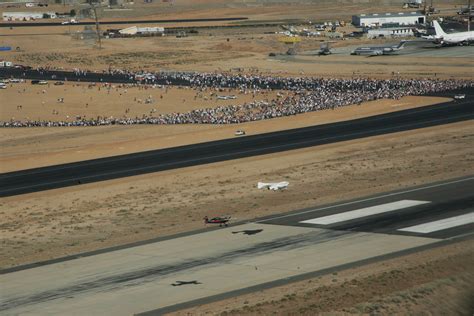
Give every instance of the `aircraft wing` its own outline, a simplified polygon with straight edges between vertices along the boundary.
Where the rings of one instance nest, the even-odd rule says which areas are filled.
[[[373,50],[369,53],[371,54],[368,54],[368,57],[380,56],[384,54],[384,51],[380,49],[381,50]]]
[[[267,188],[272,184],[268,183],[258,182],[257,187],[259,189]]]
[[[283,182],[275,183],[269,186],[269,189],[273,190],[277,190],[284,189],[288,186],[289,183],[285,181]]]
[[[286,186],[272,185],[273,186],[269,186],[269,190],[271,190],[276,191],[281,190],[286,188]]]

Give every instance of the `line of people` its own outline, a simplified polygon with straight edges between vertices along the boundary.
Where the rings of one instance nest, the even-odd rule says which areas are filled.
[[[241,93],[266,89],[279,89],[291,92],[283,95],[278,94],[275,98],[265,101],[254,101],[238,105],[228,105],[211,108],[202,108],[182,113],[177,112],[155,115],[154,112],[140,117],[125,117],[119,118],[111,117],[81,118],[61,121],[43,120],[29,120],[23,121],[13,120],[0,122],[0,127],[28,127],[81,126],[150,124],[166,125],[171,124],[227,124],[248,122],[293,115],[327,109],[331,109],[378,99],[397,99],[410,95],[423,95],[456,89],[474,87],[474,81],[464,80],[399,79],[401,78],[381,80],[361,78],[347,79],[340,79],[289,77],[278,77],[251,75],[243,75],[192,73],[155,74],[158,79],[164,79],[172,83],[176,81],[185,82],[197,91],[204,91],[208,89],[239,89]]]

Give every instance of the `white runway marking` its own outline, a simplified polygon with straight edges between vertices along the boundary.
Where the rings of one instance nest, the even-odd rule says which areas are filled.
[[[474,176],[466,178],[440,183],[429,185],[397,192],[390,193],[378,196],[357,200],[338,204],[329,206],[312,209],[307,210],[275,217],[273,217],[270,219],[265,219],[254,222],[257,223],[264,223],[273,220],[291,217],[298,215],[310,213],[338,207],[343,206],[355,204],[362,202],[373,201],[388,197],[393,196],[416,192],[434,188],[441,187],[457,183],[460,183],[474,180]]]
[[[317,218],[303,221],[299,223],[312,224],[316,224],[327,225],[331,224],[350,220],[358,218],[363,217],[389,212],[414,206],[430,203],[429,201],[406,200],[402,200],[394,202],[374,206],[341,213]]]
[[[429,233],[450,228],[467,224],[474,223],[474,213],[471,213],[444,219],[430,222],[409,227],[398,229],[400,231],[419,233]]]

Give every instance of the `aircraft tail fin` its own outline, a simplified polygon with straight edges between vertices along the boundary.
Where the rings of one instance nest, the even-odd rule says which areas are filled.
[[[269,185],[267,183],[259,182],[258,181],[257,188],[260,189],[264,188]]]
[[[433,23],[434,29],[435,27],[435,32],[437,36],[443,36],[447,34],[443,31],[443,30],[438,22],[439,21],[434,20]]]
[[[400,49],[404,48],[404,45],[408,42],[404,40],[400,41],[400,42],[397,46],[397,47],[395,48]]]

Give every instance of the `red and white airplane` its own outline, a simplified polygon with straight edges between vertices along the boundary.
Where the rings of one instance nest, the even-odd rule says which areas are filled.
[[[203,219],[205,224],[219,224],[219,227],[225,226],[226,228],[229,224],[230,219],[231,221],[231,216],[214,217],[214,218],[209,219],[206,215]]]

